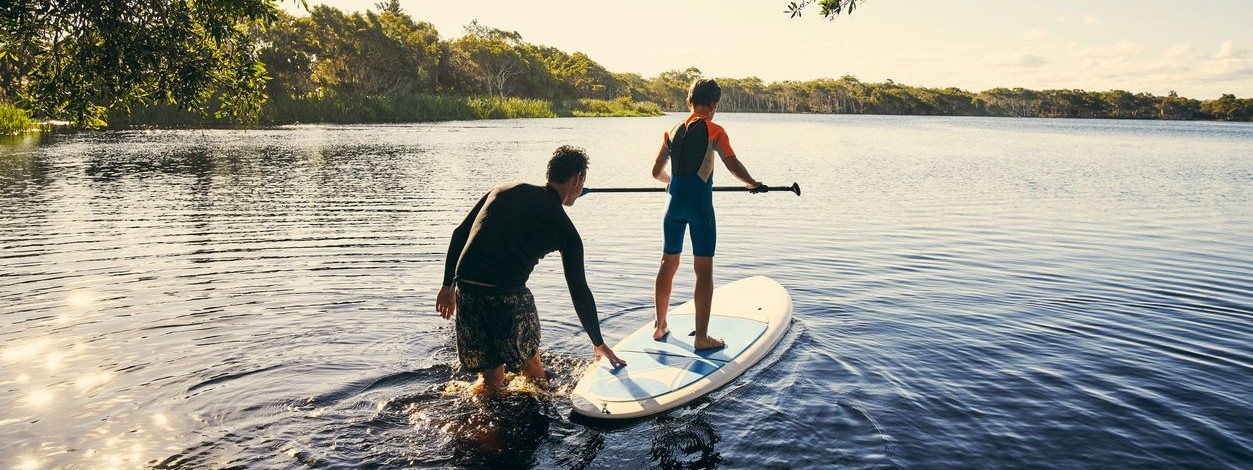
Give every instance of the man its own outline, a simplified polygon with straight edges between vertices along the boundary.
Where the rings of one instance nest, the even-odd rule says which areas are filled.
[[[556,149],[548,164],[546,186],[512,182],[499,184],[482,197],[453,233],[447,256],[442,286],[437,296],[436,309],[445,320],[456,314],[455,326],[459,359],[465,370],[479,373],[483,391],[496,392],[504,386],[506,370],[519,371],[536,384],[545,384],[545,374],[539,358],[540,329],[534,299],[525,285],[533,269],[543,255],[560,250],[566,280],[576,312],[595,349],[596,358],[605,356],[614,368],[626,365],[603,341],[593,295],[586,282],[582,239],[562,206],[572,206],[581,193],[587,176],[588,158],[581,148],[563,146]]]
[[[726,131],[719,125],[712,122],[721,96],[720,86],[712,79],[698,79],[691,84],[687,100],[691,114],[666,134],[653,166],[651,175],[668,185],[669,201],[663,222],[664,240],[662,261],[655,282],[655,301],[656,315],[654,340],[662,340],[669,332],[666,316],[672,289],[672,281],[678,269],[685,229],[690,228],[694,268],[696,275],[694,349],[709,350],[724,347],[725,341],[708,335],[708,329],[713,290],[712,267],[716,238],[716,227],[712,195],[715,151],[729,171],[755,193],[763,184],[752,178],[732,150]],[[667,174],[665,167],[670,161],[673,175]]]

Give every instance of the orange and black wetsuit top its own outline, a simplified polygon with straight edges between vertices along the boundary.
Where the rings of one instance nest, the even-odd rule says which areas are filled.
[[[723,159],[736,158],[725,130],[721,126],[710,121],[709,117],[693,112],[689,117],[666,133],[658,157],[661,162],[669,158],[671,165],[671,179],[668,190],[670,197],[663,223],[664,235],[663,252],[667,254],[681,254],[685,229],[691,229],[693,256],[714,256],[716,244],[716,223],[712,201],[714,158],[715,152]]]

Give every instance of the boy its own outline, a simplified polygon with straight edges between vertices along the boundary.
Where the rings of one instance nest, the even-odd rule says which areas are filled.
[[[712,267],[716,238],[716,227],[712,201],[712,175],[714,167],[713,155],[716,151],[726,168],[752,191],[761,187],[762,183],[752,178],[736,156],[722,127],[712,122],[721,96],[720,86],[713,79],[697,79],[691,85],[687,100],[691,114],[666,134],[652,169],[653,177],[668,184],[669,201],[663,223],[664,241],[662,261],[655,282],[655,301],[656,315],[654,340],[663,340],[669,332],[666,319],[673,279],[678,269],[685,228],[690,228],[696,280],[694,300],[696,309],[694,347],[698,350],[709,350],[725,347],[725,341],[707,335],[713,288]],[[671,162],[671,175],[665,169],[667,161]]]

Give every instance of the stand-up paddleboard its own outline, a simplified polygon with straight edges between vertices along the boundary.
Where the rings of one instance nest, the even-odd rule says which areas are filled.
[[[694,330],[694,303],[690,301],[668,311],[667,322],[670,332],[661,342],[652,339],[654,328],[652,319],[611,348],[629,365],[615,370],[603,357],[592,364],[579,381],[571,395],[574,411],[585,416],[602,419],[621,419],[641,417],[665,411],[685,404],[725,385],[766,356],[778,343],[790,326],[792,314],[792,302],[785,288],[770,278],[755,276],[716,288],[713,294],[709,334],[727,342],[724,348],[706,351],[694,351],[694,337],[688,334]]]

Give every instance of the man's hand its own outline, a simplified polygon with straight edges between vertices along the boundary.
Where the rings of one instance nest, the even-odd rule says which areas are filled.
[[[768,188],[760,181],[756,181],[746,186],[751,194],[756,194]]]
[[[614,369],[625,366],[628,364],[616,355],[609,346],[603,344],[595,347],[595,355],[596,359],[600,359],[602,356],[606,358]]]
[[[456,308],[456,291],[455,287],[450,287],[442,286],[437,296],[436,309],[442,318],[447,319],[451,318],[455,312]]]

